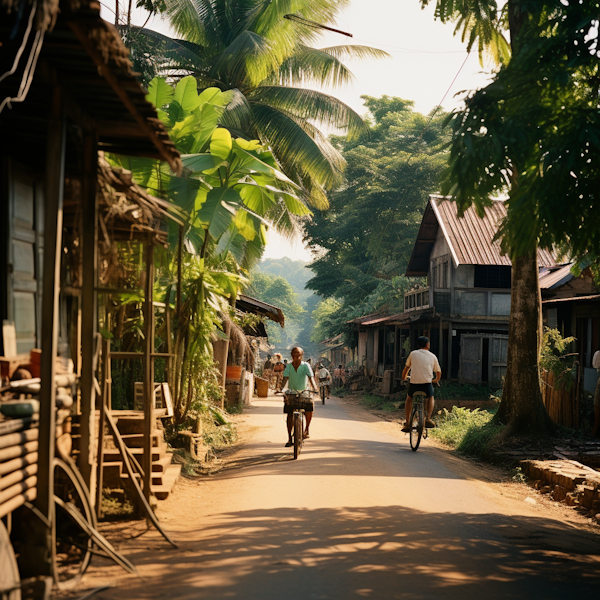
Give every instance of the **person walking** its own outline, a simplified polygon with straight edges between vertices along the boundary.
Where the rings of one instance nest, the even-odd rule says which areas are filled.
[[[409,421],[412,409],[412,397],[415,391],[422,391],[427,395],[425,403],[426,415],[426,428],[433,428],[437,425],[431,420],[434,406],[434,393],[433,384],[437,384],[441,377],[441,369],[436,356],[429,351],[430,345],[429,339],[425,336],[420,336],[417,341],[418,349],[411,352],[405,364],[402,374],[402,380],[405,381],[410,370],[410,381],[405,408],[405,424],[401,431],[408,433],[410,432],[410,426]]]

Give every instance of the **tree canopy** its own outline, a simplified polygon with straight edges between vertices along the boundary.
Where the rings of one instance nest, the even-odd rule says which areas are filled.
[[[441,130],[444,117],[440,110],[427,117],[413,110],[413,102],[386,96],[379,98],[362,96],[370,112],[369,129],[359,140],[333,136],[332,141],[348,162],[345,184],[330,196],[331,208],[325,212],[318,211],[306,228],[305,240],[313,249],[315,260],[310,266],[314,275],[306,286],[325,298],[336,298],[340,303],[340,310],[336,312],[337,325],[330,319],[329,334],[339,333],[346,321],[354,317],[379,311],[402,311],[404,292],[416,282],[403,277],[429,194],[439,189],[441,171],[447,162],[443,148],[449,137]]]
[[[322,48],[312,47],[321,34],[315,28],[301,22],[285,19],[289,13],[301,14],[304,19],[327,24],[348,4],[348,0],[300,0],[296,2],[265,2],[259,0],[166,0],[148,7],[164,14],[180,39],[172,39],[150,30],[127,27],[122,28],[124,38],[131,49],[134,65],[147,79],[157,74],[173,77],[189,74],[197,79],[201,88],[212,87],[232,91],[235,100],[227,106],[222,122],[234,136],[260,140],[269,146],[285,173],[301,187],[301,194],[311,205],[322,208],[327,206],[326,191],[340,184],[345,164],[339,153],[321,132],[322,127],[339,129],[354,137],[364,130],[364,123],[357,113],[335,97],[308,86],[334,89],[351,81],[353,76],[342,61],[348,58],[381,58],[388,55],[383,51],[364,46],[350,45]]]

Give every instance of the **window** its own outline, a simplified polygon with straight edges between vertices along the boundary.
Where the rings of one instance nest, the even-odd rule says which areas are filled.
[[[507,289],[511,287],[511,266],[487,265],[475,265],[474,280],[474,287],[481,288],[505,288]]]

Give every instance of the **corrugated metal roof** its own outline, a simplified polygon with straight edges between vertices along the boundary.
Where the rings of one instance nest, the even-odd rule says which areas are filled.
[[[463,264],[470,265],[497,265],[512,266],[509,257],[501,254],[500,242],[494,240],[500,220],[506,216],[506,210],[503,201],[494,201],[491,206],[485,208],[483,217],[479,217],[472,206],[459,218],[456,203],[449,197],[431,195],[427,205],[406,274],[410,276],[422,276],[427,274],[429,267],[429,258],[440,228],[450,248],[455,266]],[[538,249],[539,266],[555,266],[556,262],[553,252],[546,250]]]
[[[399,313],[394,315],[388,316],[383,316],[368,320],[362,322],[362,325],[368,326],[378,324],[384,324],[384,323],[396,320],[402,317],[404,313]]]
[[[539,281],[540,289],[551,289],[559,287],[563,285],[574,278],[573,274],[571,273],[571,269],[574,263],[566,263],[568,264],[561,265],[555,268],[544,268],[540,270],[539,277]]]
[[[267,317],[271,320],[280,324],[283,329],[285,317],[283,312],[280,308],[241,293],[236,300],[236,308],[245,312],[250,312],[254,314],[260,314]]]
[[[547,300],[542,301],[543,305],[549,304],[565,302],[572,302],[587,301],[600,300],[600,293],[595,295],[591,295],[583,296],[576,297],[562,298]]]

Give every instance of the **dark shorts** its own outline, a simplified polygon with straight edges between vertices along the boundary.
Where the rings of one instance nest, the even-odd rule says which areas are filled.
[[[304,400],[302,401],[296,401],[292,403],[288,403],[284,404],[283,411],[286,414],[292,414],[296,408],[302,409],[306,412],[314,412],[314,400]]]
[[[434,393],[433,384],[431,383],[415,384],[411,383],[410,382],[407,395],[412,398],[414,393],[418,391],[425,393],[427,397],[433,397]]]

